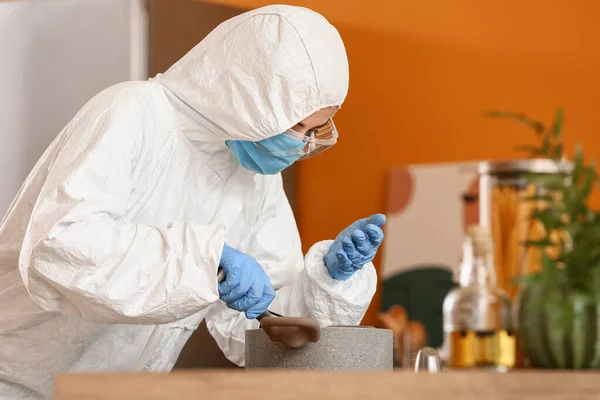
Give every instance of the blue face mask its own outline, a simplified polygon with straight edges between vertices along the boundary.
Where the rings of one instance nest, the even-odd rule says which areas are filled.
[[[226,141],[227,146],[231,149],[239,162],[243,167],[247,169],[263,175],[272,175],[280,172],[292,164],[302,156],[302,151],[305,145],[303,141],[284,133],[256,142],[240,140],[232,141]],[[297,152],[292,151],[297,150]]]

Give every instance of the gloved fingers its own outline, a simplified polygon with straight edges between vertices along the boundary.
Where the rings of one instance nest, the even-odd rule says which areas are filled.
[[[364,255],[371,250],[372,246],[369,238],[366,233],[361,230],[356,230],[352,233],[351,237],[355,247],[360,254]]]
[[[340,249],[335,253],[335,258],[334,265],[332,269],[330,269],[330,274],[334,279],[339,280],[345,280],[351,277],[355,273],[355,268],[352,261],[348,257],[344,250]]]
[[[239,285],[243,276],[242,274],[236,271],[232,271],[231,273],[227,273],[225,280],[219,283],[218,286],[220,296],[222,297],[229,294],[233,289]]]
[[[221,300],[225,301],[227,303],[231,303],[236,302],[243,298],[247,293],[250,289],[253,282],[251,278],[248,274],[244,273],[237,273],[238,278],[239,282],[237,286],[232,287],[231,290],[220,296]],[[221,283],[225,283],[229,277],[228,275],[225,282]]]
[[[370,224],[366,226],[365,231],[368,237],[370,242],[373,246],[377,247],[382,243],[384,236],[383,230],[379,227],[373,224]]]
[[[372,215],[366,219],[366,224],[368,225],[370,224],[375,225],[379,227],[383,227],[386,222],[386,216],[383,214],[374,214]]]
[[[261,315],[262,313],[266,311],[269,306],[275,298],[275,291],[270,282],[264,288],[263,295],[259,302],[245,312],[247,319],[254,319]]]
[[[338,269],[344,272],[348,273],[353,271],[353,266],[351,261],[343,250],[339,250],[336,254],[336,260],[338,267]]]
[[[355,252],[350,255],[348,255],[348,258],[352,266],[353,271],[355,267],[364,265],[367,261],[365,261],[365,256],[356,250],[355,251]]]
[[[342,248],[350,261],[355,262],[356,260],[360,260],[361,256],[361,255],[356,248],[355,244],[350,236],[347,236],[342,239]]]
[[[232,308],[239,311],[246,311],[257,305],[263,296],[264,292],[264,284],[259,280],[255,281],[243,297],[236,301],[231,302]]]

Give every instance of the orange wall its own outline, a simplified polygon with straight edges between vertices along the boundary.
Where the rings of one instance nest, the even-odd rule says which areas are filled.
[[[565,108],[568,136],[584,143],[587,153],[597,156],[600,148],[600,138],[596,129],[600,124],[600,35],[600,1],[590,0],[388,0],[357,1],[339,0],[299,0],[288,3],[307,6],[322,13],[338,27],[345,42],[350,60],[350,93],[346,104],[335,118],[341,135],[338,145],[323,155],[299,164],[299,227],[306,247],[318,240],[334,237],[338,231],[356,219],[384,209],[386,173],[391,166],[408,163],[515,157],[514,146],[533,137],[528,131],[507,122],[484,120],[480,114],[487,109],[505,109],[523,111],[548,121],[559,104]],[[250,8],[271,3],[259,0],[227,0],[218,2]],[[365,322],[375,324],[376,300]]]

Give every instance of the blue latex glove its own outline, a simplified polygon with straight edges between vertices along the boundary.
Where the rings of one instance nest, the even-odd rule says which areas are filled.
[[[221,255],[220,264],[226,275],[225,280],[219,283],[218,287],[221,300],[225,302],[229,308],[239,311],[244,311],[247,318],[252,319],[256,318],[264,312],[275,298],[275,291],[266,273],[257,261],[253,258],[225,244]]]
[[[381,214],[374,214],[368,218],[359,220],[354,223],[340,233],[330,247],[324,258],[325,265],[330,275],[337,280],[345,280],[349,278],[366,264],[373,260],[384,237],[382,228],[386,221],[385,215]]]

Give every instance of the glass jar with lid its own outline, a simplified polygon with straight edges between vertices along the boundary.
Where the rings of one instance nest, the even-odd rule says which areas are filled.
[[[560,173],[570,166],[547,159],[527,159],[525,160],[497,161],[487,161],[479,163],[478,170],[480,179],[479,184],[479,214],[480,224],[491,229],[494,245],[494,260],[498,287],[506,291],[513,301],[518,293],[518,285],[515,279],[539,270],[541,253],[538,248],[526,248],[525,241],[539,239],[544,235],[543,224],[530,218],[533,211],[544,208],[543,200],[525,201],[535,195],[548,194],[548,190],[542,185],[532,183],[529,177],[533,174],[548,175]]]

